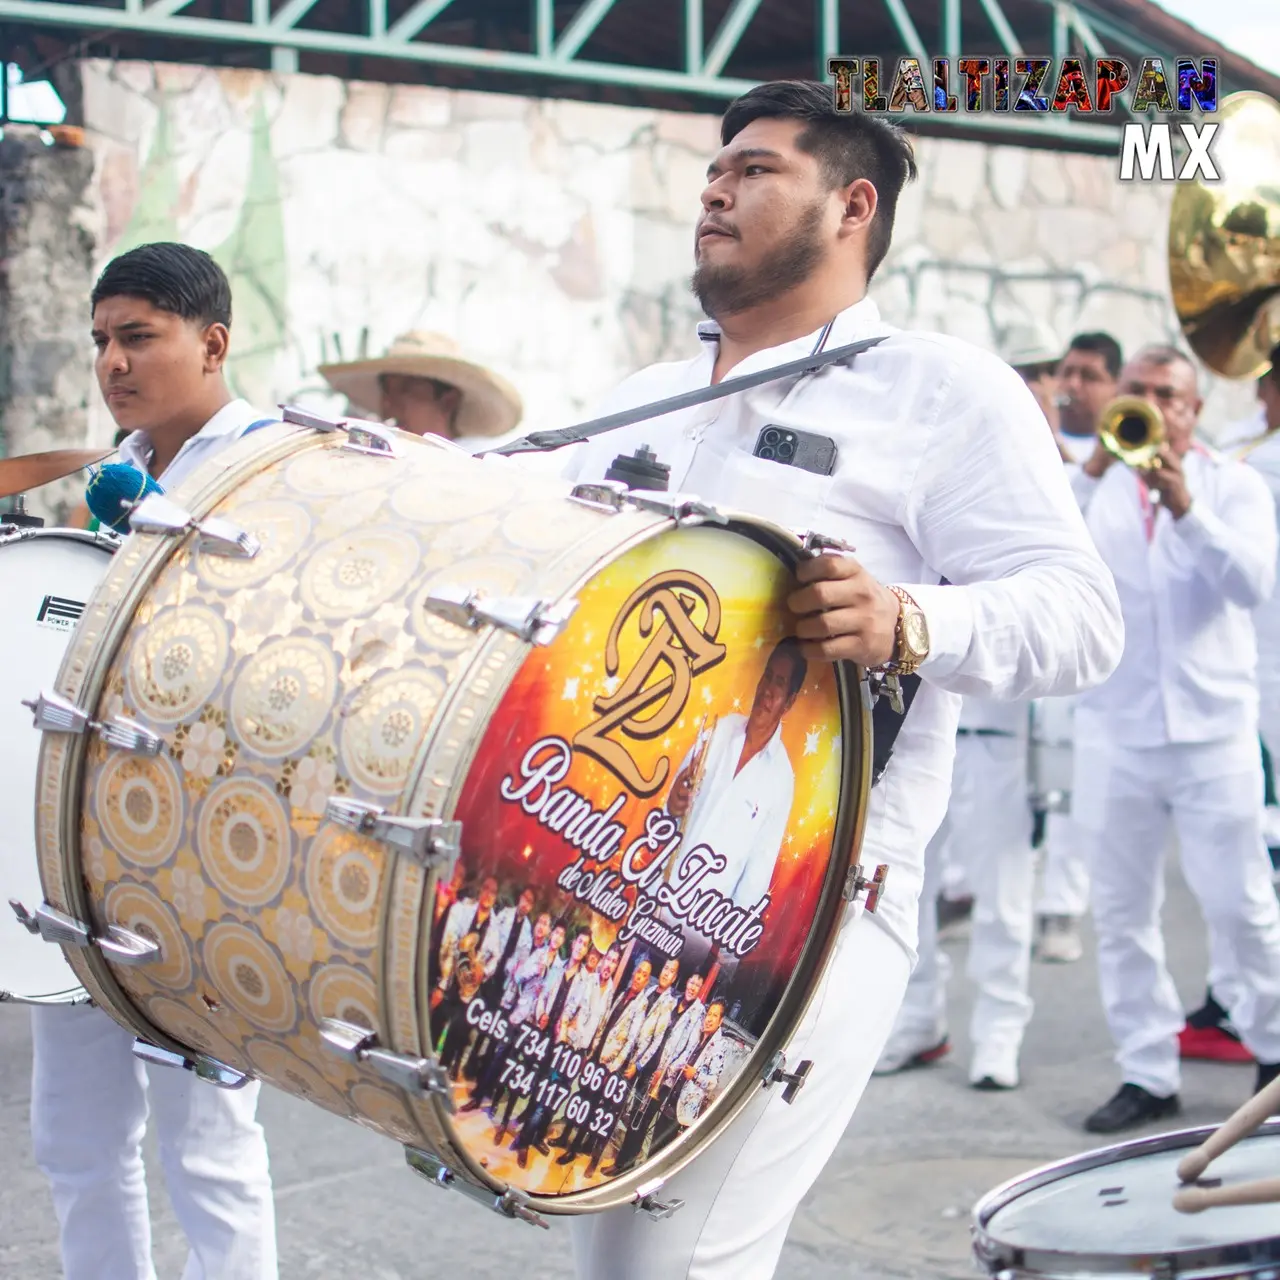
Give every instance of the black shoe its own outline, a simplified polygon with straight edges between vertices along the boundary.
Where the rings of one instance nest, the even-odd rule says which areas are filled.
[[[1186,1016],[1187,1025],[1197,1029],[1218,1028],[1226,1029],[1235,1038],[1239,1039],[1229,1027],[1229,1013],[1216,999],[1209,989],[1204,1003],[1201,1007]]]
[[[578,1158],[578,1152],[571,1148],[566,1150],[557,1158],[556,1163],[561,1166],[572,1164]]]
[[[1087,1132],[1107,1134],[1141,1126],[1152,1121],[1175,1115],[1181,1110],[1178,1094],[1162,1099],[1133,1083],[1125,1083],[1111,1099],[1087,1118],[1083,1127]]]
[[[1254,1094],[1259,1093],[1278,1076],[1280,1076],[1280,1063],[1258,1063]]]

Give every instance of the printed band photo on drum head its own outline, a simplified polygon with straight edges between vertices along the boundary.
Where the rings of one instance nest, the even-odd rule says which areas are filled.
[[[832,665],[807,663],[790,631],[791,574],[776,556],[749,538],[706,527],[672,531],[628,551],[576,593],[579,607],[557,640],[529,656],[491,718],[454,811],[465,834],[452,882],[437,889],[429,962],[431,1039],[452,1084],[458,1137],[489,1174],[527,1192],[551,1197],[590,1189],[633,1171],[688,1132],[736,1080],[780,1004],[812,928],[833,851],[843,773],[839,690]]]

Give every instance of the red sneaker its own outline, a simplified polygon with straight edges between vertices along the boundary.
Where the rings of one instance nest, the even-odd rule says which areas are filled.
[[[1197,1027],[1186,1025],[1178,1035],[1180,1058],[1232,1063],[1251,1063],[1255,1060],[1249,1050],[1237,1039],[1220,1027]]]

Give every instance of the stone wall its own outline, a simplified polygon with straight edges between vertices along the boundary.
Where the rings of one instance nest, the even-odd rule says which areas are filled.
[[[690,354],[697,313],[687,291],[692,229],[707,160],[716,145],[716,117],[251,71],[93,61],[82,65],[94,266],[146,239],[177,238],[212,251],[232,277],[236,308],[231,371],[239,390],[266,408],[285,400],[342,410],[313,371],[326,359],[381,351],[396,334],[413,327],[446,331],[511,378],[525,396],[527,429],[564,425],[587,414],[595,397],[641,364]],[[1164,261],[1169,189],[1114,182],[1114,160],[927,138],[917,145],[922,175],[901,202],[894,248],[872,285],[882,311],[896,324],[939,329],[995,346],[1009,324],[1037,316],[1064,338],[1085,327],[1110,329],[1126,346],[1175,335]],[[112,424],[92,387],[88,341],[68,350],[52,425],[67,440],[110,440]],[[1211,430],[1252,410],[1252,387],[1237,383],[1213,385],[1205,425]],[[79,317],[88,277],[68,268],[56,274],[57,308]],[[49,257],[81,254],[73,220],[50,234]],[[50,166],[83,163],[49,152]],[[14,430],[8,448],[34,438]]]
[[[95,261],[95,214],[86,201],[94,170],[94,156],[87,150],[47,146],[34,127],[10,126],[0,140],[0,449],[6,456],[85,444],[92,387],[87,311]],[[40,496],[61,501],[70,490],[67,482]]]

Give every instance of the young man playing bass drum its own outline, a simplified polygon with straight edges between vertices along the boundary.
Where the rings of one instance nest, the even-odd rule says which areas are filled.
[[[183,1280],[275,1280],[277,1270],[275,1215],[267,1149],[256,1111],[261,1084],[254,1080],[238,1090],[224,1090],[179,1069],[145,1066],[132,1054],[133,1035],[93,1006],[32,1007],[34,1052],[31,1121],[35,1158],[52,1187],[65,1280],[155,1280],[142,1144],[149,1116],[154,1114],[161,1162],[174,1210],[191,1246]],[[97,380],[117,426],[129,432],[119,445],[120,456],[168,489],[254,426],[274,421],[230,393],[222,372],[229,344],[232,296],[225,275],[208,255],[181,244],[144,245],[108,263],[91,296]]]
[[[778,1089],[762,1090],[720,1138],[664,1185],[661,1196],[685,1202],[673,1216],[656,1222],[627,1208],[573,1219],[577,1274],[584,1280],[760,1280],[773,1274],[793,1213],[834,1150],[890,1032],[915,957],[916,917],[925,848],[946,809],[960,696],[1017,700],[1072,693],[1103,681],[1118,663],[1124,637],[1115,586],[1087,533],[1044,415],[1018,375],[995,356],[957,338],[895,330],[883,321],[866,288],[889,247],[895,204],[916,166],[906,136],[878,117],[835,113],[830,85],[771,82],[733,102],[722,122],[722,148],[711,160],[694,235],[694,290],[709,320],[698,327],[702,350],[690,361],[654,365],[627,379],[600,412],[630,408],[879,334],[886,339],[852,360],[604,434],[568,452],[563,475],[574,483],[601,480],[614,457],[648,443],[671,469],[669,487],[797,529],[816,529],[857,549],[804,562],[791,604],[805,657],[812,663],[841,659],[920,675],[922,680],[883,779],[872,791],[862,862],[890,865],[889,888],[873,916],[851,905],[832,963],[788,1051],[789,1060],[812,1059],[812,1072],[789,1106]],[[831,475],[817,474],[754,454],[762,428],[772,423],[830,438],[837,454]]]

